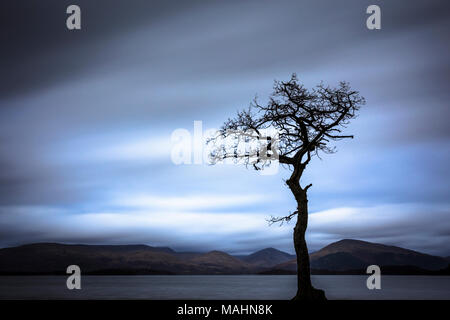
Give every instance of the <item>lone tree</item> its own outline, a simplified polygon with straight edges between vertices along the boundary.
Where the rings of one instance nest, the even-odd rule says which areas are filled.
[[[311,90],[306,89],[298,80],[295,73],[288,82],[275,81],[273,93],[266,105],[259,104],[256,98],[247,110],[239,112],[235,118],[227,120],[219,131],[219,136],[225,138],[237,132],[254,132],[259,136],[261,131],[270,128],[275,128],[278,132],[278,146],[277,155],[280,163],[289,168],[292,172],[286,183],[294,196],[297,203],[297,210],[285,216],[270,218],[270,223],[280,223],[287,222],[297,215],[297,220],[293,234],[293,238],[297,259],[297,276],[298,288],[297,293],[293,300],[326,300],[324,291],[315,288],[311,285],[309,256],[305,236],[308,220],[308,204],[307,191],[313,184],[302,186],[300,182],[303,172],[313,156],[319,156],[320,152],[329,153],[335,153],[335,147],[330,146],[330,142],[353,137],[352,135],[343,135],[342,131],[351,119],[355,118],[360,107],[365,104],[365,100],[345,82],[341,82],[338,87],[332,88],[321,83]],[[224,152],[222,147],[212,151],[211,156],[216,159],[235,158],[247,159],[245,164],[250,164],[257,170],[262,170],[269,162],[258,159],[252,162],[248,153],[241,155],[237,152],[238,144],[233,144],[234,152]]]

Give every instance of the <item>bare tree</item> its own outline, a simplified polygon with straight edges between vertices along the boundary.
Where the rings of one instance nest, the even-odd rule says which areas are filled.
[[[309,256],[305,236],[308,220],[308,204],[307,191],[313,184],[302,186],[300,180],[305,169],[313,156],[319,156],[320,152],[329,153],[335,152],[335,147],[330,145],[333,141],[354,137],[350,135],[343,135],[342,131],[352,118],[356,118],[356,113],[365,102],[358,92],[351,89],[348,83],[342,81],[335,89],[321,83],[311,90],[306,89],[298,80],[294,73],[289,81],[275,81],[273,93],[266,105],[259,104],[256,98],[247,110],[239,112],[236,117],[226,121],[219,132],[219,136],[226,137],[233,132],[255,132],[259,135],[261,130],[269,128],[276,128],[279,134],[278,139],[278,161],[292,171],[290,177],[285,181],[294,196],[297,203],[297,209],[291,214],[280,217],[271,217],[270,223],[287,222],[297,215],[297,220],[293,234],[293,238],[297,259],[297,273],[298,289],[294,300],[315,300],[326,299],[324,291],[315,288],[311,285]],[[235,148],[234,152],[217,152],[220,148],[210,153],[214,159],[235,158],[247,159],[245,164],[250,164],[257,170],[263,169],[270,162],[258,160],[250,162],[251,157],[248,153],[242,154],[237,153],[238,143],[231,146]]]

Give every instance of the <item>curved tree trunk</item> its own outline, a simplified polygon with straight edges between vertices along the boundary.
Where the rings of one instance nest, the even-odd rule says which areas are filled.
[[[294,244],[297,257],[297,278],[298,288],[297,293],[293,300],[326,300],[324,291],[317,289],[312,286],[310,274],[310,266],[309,255],[305,237],[308,219],[308,203],[305,190],[304,197],[298,204],[297,222],[293,232]]]
[[[305,237],[308,221],[308,211],[307,188],[302,189],[296,179],[291,179],[286,182],[294,195],[297,202],[297,220],[293,234],[294,245],[297,258],[297,276],[298,288],[297,293],[293,300],[326,300],[324,291],[317,289],[312,286],[310,274],[310,266],[309,255]]]

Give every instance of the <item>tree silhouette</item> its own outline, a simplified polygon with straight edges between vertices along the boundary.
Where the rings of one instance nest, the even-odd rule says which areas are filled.
[[[260,138],[261,131],[270,128],[274,128],[278,130],[277,151],[269,158],[260,158],[261,154],[258,150],[251,155],[248,151],[243,154],[238,153],[239,142],[231,143],[232,152],[226,152],[225,147],[221,146],[211,151],[211,158],[215,161],[226,158],[243,159],[246,165],[251,164],[256,170],[260,170],[269,165],[274,159],[273,155],[277,156],[278,160],[292,172],[286,183],[294,196],[297,203],[297,209],[291,214],[280,217],[271,217],[270,223],[281,222],[287,222],[297,215],[297,220],[293,234],[294,245],[297,258],[297,273],[298,289],[294,300],[326,300],[324,291],[315,288],[311,285],[309,256],[305,236],[308,220],[308,203],[307,192],[312,183],[302,187],[300,180],[305,169],[313,156],[319,156],[320,152],[329,153],[335,153],[335,148],[329,143],[354,136],[341,134],[350,120],[356,117],[356,113],[365,102],[358,92],[351,89],[348,83],[342,82],[334,88],[320,84],[311,90],[306,89],[298,80],[294,73],[289,81],[275,81],[274,90],[266,105],[259,104],[256,98],[247,110],[239,112],[235,118],[228,119],[219,131],[219,136],[223,138],[231,136],[235,137],[237,132],[246,139],[250,136]],[[217,136],[209,141],[216,141]]]

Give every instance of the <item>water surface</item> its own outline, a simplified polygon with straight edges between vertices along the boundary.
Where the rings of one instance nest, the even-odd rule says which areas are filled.
[[[82,290],[68,290],[66,286],[66,276],[0,276],[0,299],[214,299],[264,299],[275,300],[291,299],[296,293],[296,276],[286,275],[207,275],[200,276],[184,275],[150,275],[148,276],[82,276],[81,284]],[[450,299],[450,276],[381,276],[381,290],[368,290],[366,286],[367,276],[351,275],[317,275],[312,277],[314,286],[325,290],[327,299]]]

